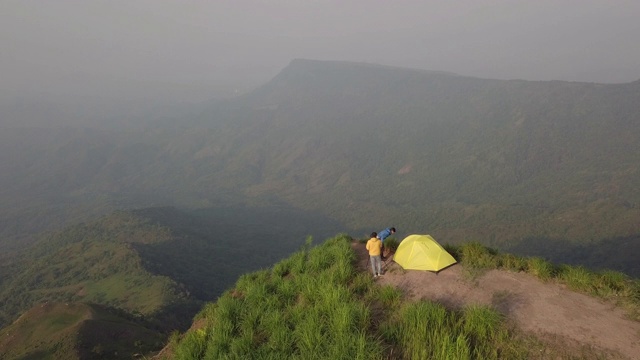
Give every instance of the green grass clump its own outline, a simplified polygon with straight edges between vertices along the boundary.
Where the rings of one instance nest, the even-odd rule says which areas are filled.
[[[386,239],[385,238],[384,245],[385,249],[387,249],[393,252],[395,252],[397,249],[400,243],[400,241],[394,237],[390,237]]]
[[[270,270],[265,270],[242,276],[238,281],[235,288],[219,298],[215,306],[205,307],[207,325],[198,335],[191,331],[176,345],[175,359],[224,358],[238,359],[253,358],[277,359],[288,358],[374,359],[382,357],[383,347],[367,330],[371,322],[370,308],[359,300],[358,293],[351,289],[360,289],[363,285],[351,286],[357,277],[353,265],[355,257],[346,236],[340,236],[314,248],[306,248],[277,264]],[[363,294],[371,291],[367,290],[359,290]]]
[[[527,272],[535,276],[544,281],[548,281],[554,277],[555,273],[553,264],[546,260],[542,258],[538,257],[533,257],[528,259],[527,264]]]
[[[449,311],[439,304],[428,302],[420,302],[413,304],[406,304],[401,307],[394,318],[390,320],[383,326],[381,331],[386,341],[396,345],[395,350],[399,359],[500,359],[507,358],[512,359],[525,358],[513,349],[513,340],[505,326],[500,315],[493,310],[482,307],[468,307],[459,312]]]
[[[622,273],[616,271],[606,270],[599,274],[596,280],[596,288],[600,293],[604,295],[615,294],[617,295],[625,290],[627,284],[630,280],[628,276]]]
[[[206,332],[201,329],[189,332],[181,339],[180,344],[174,351],[174,356],[179,359],[192,359],[199,358],[203,353],[206,342]]]
[[[568,285],[571,289],[584,292],[605,298],[620,297],[633,300],[633,281],[626,275],[619,272],[608,270],[600,272],[594,272],[580,266],[570,266],[564,265],[559,268],[558,274],[558,278]]]
[[[568,266],[564,265],[559,267],[558,274],[558,278],[562,280],[570,289],[591,293],[594,289],[593,284],[593,273],[592,273],[585,268],[580,266]]]
[[[496,255],[497,251],[484,246],[476,242],[472,242],[467,244],[460,246],[457,252],[458,256],[457,258],[467,267],[482,269],[488,269],[497,268],[499,265],[499,261]]]
[[[516,272],[527,271],[527,260],[521,257],[516,256],[511,254],[504,254],[500,256],[499,262],[502,268],[512,271]]]
[[[402,294],[399,290],[394,287],[386,285],[388,286],[383,286],[379,288],[377,295],[377,299],[378,299],[388,308],[394,308],[398,307],[401,303],[403,299],[402,298]]]

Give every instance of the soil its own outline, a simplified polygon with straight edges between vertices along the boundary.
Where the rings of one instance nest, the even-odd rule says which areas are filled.
[[[500,270],[491,270],[481,274],[471,275],[460,265],[454,265],[436,273],[427,271],[405,270],[393,261],[392,256],[383,263],[383,275],[375,280],[378,284],[397,287],[411,300],[428,300],[438,302],[451,309],[455,309],[474,304],[492,307],[504,315],[507,320],[523,333],[531,335],[542,344],[540,358],[595,358],[640,360],[640,322],[630,320],[625,311],[608,302],[567,289],[564,285],[552,282],[546,283],[531,275]],[[358,255],[359,269],[370,272],[369,257],[364,244],[354,242],[352,246]]]

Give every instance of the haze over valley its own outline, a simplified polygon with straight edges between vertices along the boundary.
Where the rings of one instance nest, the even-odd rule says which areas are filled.
[[[90,337],[109,337],[107,322],[131,329],[131,339],[114,339],[107,348],[93,346],[77,349],[80,358],[109,353],[149,353],[159,350],[173,330],[186,331],[205,302],[216,300],[245,273],[267,268],[295,252],[341,233],[358,240],[390,225],[397,228],[397,241],[410,234],[429,234],[442,243],[454,246],[477,243],[500,251],[598,270],[615,270],[634,278],[640,277],[640,151],[640,50],[635,46],[640,6],[635,2],[574,1],[523,3],[493,1],[446,4],[430,1],[394,5],[366,2],[183,2],[82,2],[65,0],[56,4],[9,1],[0,6],[0,68],[4,70],[0,87],[0,304],[0,327],[28,337],[0,339],[0,354],[26,354],[36,348],[72,348],[75,336],[87,336],[80,319],[96,320]],[[64,312],[65,330],[45,344],[49,322],[55,325]],[[139,339],[136,349],[121,344]]]

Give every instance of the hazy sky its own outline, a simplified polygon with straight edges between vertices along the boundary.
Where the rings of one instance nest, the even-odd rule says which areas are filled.
[[[89,95],[134,96],[151,91],[179,92],[204,99],[220,92],[243,91],[268,80],[295,58],[357,61],[452,72],[485,78],[606,82],[627,82],[640,79],[640,1],[636,0],[511,0],[434,0],[416,1],[346,0],[306,1],[302,0],[234,1],[95,0],[0,0],[0,95],[25,94]]]

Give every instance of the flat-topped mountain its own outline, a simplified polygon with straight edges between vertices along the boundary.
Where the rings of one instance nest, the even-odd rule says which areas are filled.
[[[212,101],[183,116],[133,123],[126,128],[3,128],[0,134],[0,279],[1,324],[9,327],[23,313],[46,301],[118,309],[124,327],[137,326],[162,333],[187,326],[202,302],[214,300],[243,273],[269,266],[298,248],[308,234],[320,239],[340,231],[361,235],[393,225],[401,236],[425,232],[450,245],[478,242],[518,254],[542,256],[557,263],[582,264],[594,269],[611,268],[637,277],[640,273],[635,255],[640,248],[640,151],[640,83],[610,84],[479,79],[452,74],[353,63],[295,60],[271,81],[256,90],[233,99]],[[333,258],[320,257],[314,266],[320,266]],[[45,344],[27,342],[30,351]],[[65,322],[64,329],[74,329],[76,322]],[[51,346],[67,346],[66,337]],[[185,336],[203,336],[196,330]],[[615,281],[628,281],[616,274]]]
[[[631,253],[640,233],[640,153],[635,149],[640,141],[640,81],[621,84],[479,79],[452,74],[356,63],[303,60],[294,60],[276,77],[258,89],[234,99],[215,101],[201,108],[199,115],[152,121],[123,130],[63,129],[3,129],[1,134],[0,181],[2,185],[0,219],[4,224],[2,246],[30,242],[29,231],[94,216],[119,208],[170,205],[188,208],[227,206],[281,205],[329,218],[344,225],[344,229],[362,233],[390,224],[410,232],[427,232],[452,243],[473,240],[525,254],[538,254],[561,261],[572,253],[572,263],[594,258],[590,248],[625,248],[621,253]],[[597,266],[618,266],[632,261],[597,258]]]

